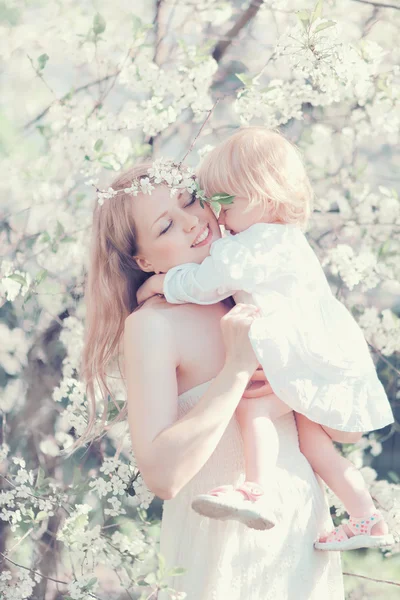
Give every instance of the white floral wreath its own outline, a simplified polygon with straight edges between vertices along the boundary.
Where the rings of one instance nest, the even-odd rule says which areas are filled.
[[[194,193],[199,200],[203,209],[205,203],[209,203],[214,212],[218,215],[222,204],[228,204],[232,203],[234,196],[224,193],[218,193],[209,198],[205,194],[204,190],[200,189],[194,171],[189,167],[182,168],[180,164],[161,158],[154,161],[152,165],[148,170],[148,177],[140,177],[132,180],[131,186],[120,190],[115,190],[110,187],[105,191],[97,189],[98,203],[103,206],[104,201],[121,193],[131,194],[136,197],[139,193],[152,195],[151,194],[157,184],[167,185],[171,190],[171,195],[176,194],[181,189],[186,189],[190,194]]]

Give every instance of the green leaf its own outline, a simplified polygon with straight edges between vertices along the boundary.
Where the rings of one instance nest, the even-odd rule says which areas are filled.
[[[23,286],[27,285],[27,282],[24,276],[14,273],[10,275],[9,274],[8,278],[15,281],[21,285]]]
[[[45,269],[43,269],[39,271],[39,272],[35,277],[35,283],[38,285],[47,278],[48,274],[48,271]]]
[[[45,477],[45,473],[44,469],[40,466],[39,465],[38,470],[37,477],[35,485],[35,488],[39,487],[42,484]]]
[[[50,236],[46,230],[45,232],[43,232],[41,237],[40,240],[42,243],[46,243],[50,242],[51,239]]]
[[[400,478],[397,474],[397,473],[393,471],[389,471],[388,474],[389,479],[390,479],[395,483],[397,484],[400,483]]]
[[[106,22],[104,18],[102,17],[100,13],[98,13],[94,16],[93,23],[93,31],[96,36],[97,36],[104,32],[106,28]]]
[[[158,554],[157,556],[158,558],[158,567],[159,565],[158,571],[158,575],[161,580],[164,576],[166,565],[165,559],[163,555],[162,554]]]
[[[144,581],[149,585],[152,585],[156,583],[156,577],[155,573],[150,573],[145,577]]]
[[[23,302],[23,307],[25,307],[26,303],[31,299],[33,294],[32,293],[30,290],[24,297]]]
[[[63,227],[62,223],[57,220],[56,235],[57,238],[61,237],[65,231],[64,227]]]
[[[384,186],[378,186],[380,193],[388,197],[392,197],[392,195],[391,190],[387,188]]]
[[[250,87],[253,83],[253,78],[249,76],[244,73],[235,73],[236,77],[247,87]]]
[[[110,170],[114,170],[114,168],[112,164],[108,162],[103,160],[104,161],[99,161],[100,163],[105,169]]]
[[[84,587],[87,589],[88,589],[94,586],[97,582],[97,577],[93,577],[95,578],[91,578],[88,582]]]
[[[40,55],[37,60],[38,60],[38,67],[40,71],[44,69],[48,60],[49,60],[49,56],[45,53],[45,54]]]
[[[143,23],[141,19],[136,15],[132,15],[132,29],[134,37],[136,37],[136,35],[140,30],[143,26]]]
[[[214,212],[215,212],[218,216],[221,209],[221,204],[218,202],[210,201],[210,206]]]
[[[303,10],[301,10],[296,12],[296,14],[298,18],[302,24],[305,30],[307,30],[309,26],[310,22],[310,15],[309,11]]]
[[[101,139],[99,139],[95,142],[94,149],[97,153],[101,148],[103,144],[103,140]]]
[[[310,14],[309,11],[305,10],[300,10],[295,12],[299,20],[308,22],[310,18]]]
[[[380,247],[378,253],[378,258],[380,258],[386,254],[391,244],[391,240],[389,237]]]
[[[329,21],[319,24],[314,31],[314,33],[317,33],[325,29],[336,25],[336,22],[334,21]]]
[[[217,202],[221,204],[232,204],[235,197],[235,196],[223,193],[219,193],[213,195],[210,200],[214,202]]]
[[[311,19],[311,23],[312,23],[317,19],[321,17],[322,13],[323,4],[323,0],[318,0],[316,4],[312,13]]]
[[[87,515],[82,514],[78,516],[74,521],[76,529],[82,528],[86,527],[88,519]]]
[[[142,522],[146,522],[147,518],[147,513],[145,509],[139,508],[137,509],[137,513],[139,517],[142,521]]]
[[[44,511],[39,511],[36,516],[35,519],[36,523],[37,522],[44,520],[48,516],[46,512]]]
[[[178,567],[174,568],[170,571],[168,573],[169,576],[178,576],[184,574],[186,571],[186,569]]]

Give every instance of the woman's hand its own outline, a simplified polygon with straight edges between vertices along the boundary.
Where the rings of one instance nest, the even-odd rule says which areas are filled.
[[[259,364],[249,339],[249,330],[254,320],[260,316],[260,311],[257,307],[247,304],[237,304],[234,308],[221,319],[221,329],[226,352],[226,363],[232,364],[237,371],[245,371],[250,379],[256,370]]]
[[[255,398],[259,398],[264,396],[269,395],[274,393],[260,364],[257,369],[252,376],[248,385],[242,397],[248,399]]]
[[[163,285],[165,277],[165,274],[157,274],[148,278],[140,287],[137,292],[137,301],[139,305],[144,302],[154,295],[163,293]]]

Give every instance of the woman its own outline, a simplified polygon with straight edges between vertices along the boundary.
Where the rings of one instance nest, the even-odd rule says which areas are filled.
[[[248,338],[249,325],[257,316],[252,307],[240,305],[231,310],[223,303],[211,306],[169,305],[160,297],[153,298],[135,312],[137,289],[148,276],[184,262],[201,262],[207,255],[210,244],[221,235],[216,219],[208,206],[204,208],[187,192],[171,195],[168,186],[158,184],[150,195],[122,193],[95,208],[92,255],[87,292],[88,324],[84,363],[90,391],[96,377],[104,384],[105,367],[118,353],[123,338],[124,368],[128,393],[127,410],[133,449],[144,480],[150,489],[165,501],[162,521],[160,550],[169,568],[184,567],[185,575],[171,579],[170,585],[178,591],[186,592],[188,600],[320,600],[340,600],[344,598],[339,556],[334,553],[318,553],[312,547],[318,533],[332,525],[323,494],[309,465],[300,452],[293,413],[282,415],[278,399],[276,424],[281,447],[274,489],[281,511],[278,526],[267,532],[251,530],[236,522],[216,522],[199,516],[190,508],[193,497],[214,487],[224,478],[238,484],[245,474],[242,443],[234,413],[257,366]],[[149,165],[141,165],[120,176],[111,187],[116,190],[128,189],[133,178],[146,178]],[[257,402],[276,401],[271,395]]]

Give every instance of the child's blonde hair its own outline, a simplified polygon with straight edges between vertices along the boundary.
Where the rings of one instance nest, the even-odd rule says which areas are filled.
[[[221,192],[249,199],[249,203],[263,203],[267,212],[268,222],[295,224],[305,228],[312,210],[313,191],[298,151],[282,134],[264,127],[243,127],[211,151],[205,158],[198,171],[199,184],[208,197]]]

